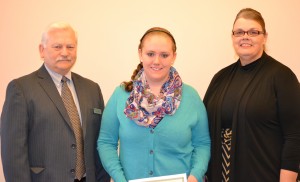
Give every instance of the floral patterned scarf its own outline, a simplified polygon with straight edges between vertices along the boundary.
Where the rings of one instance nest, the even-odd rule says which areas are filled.
[[[178,73],[174,67],[171,67],[168,81],[164,83],[160,91],[160,95],[156,97],[151,91],[149,85],[146,80],[144,72],[144,69],[141,69],[134,79],[133,84],[133,89],[128,99],[127,98],[126,106],[124,110],[125,115],[132,120],[138,125],[148,127],[155,128],[157,124],[161,121],[166,114],[173,115],[176,111],[180,104],[182,92],[182,81]]]

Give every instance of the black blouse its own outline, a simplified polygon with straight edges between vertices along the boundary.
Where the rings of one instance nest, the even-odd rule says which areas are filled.
[[[238,97],[236,97],[237,93],[239,93],[239,94],[244,90],[240,89],[243,88],[250,82],[252,77],[253,77],[254,72],[255,74],[254,69],[256,66],[261,60],[262,59],[259,59],[247,65],[243,66],[241,64],[239,60],[238,65],[238,67],[235,72],[232,80],[228,87],[227,91],[226,91],[222,105],[221,127],[224,128],[231,128],[232,124],[234,109],[238,101]]]

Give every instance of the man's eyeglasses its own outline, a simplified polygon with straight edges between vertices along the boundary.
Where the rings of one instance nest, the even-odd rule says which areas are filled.
[[[242,31],[244,30],[239,30],[235,31],[232,31],[232,35],[236,37],[241,37],[245,35],[247,33],[248,36],[253,37],[257,36],[261,34],[265,34],[265,32],[256,30]]]

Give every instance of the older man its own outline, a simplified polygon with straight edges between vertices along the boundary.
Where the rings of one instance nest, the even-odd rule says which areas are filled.
[[[40,69],[30,74],[14,80],[10,82],[7,88],[6,98],[1,117],[1,131],[2,159],[5,178],[7,182],[16,182],[20,181],[29,182],[76,182],[80,181],[97,182],[107,182],[111,179],[103,168],[96,149],[96,141],[99,133],[100,125],[104,104],[101,91],[99,85],[92,81],[72,72],[71,69],[76,62],[77,54],[77,36],[75,31],[69,24],[60,22],[51,24],[42,35],[42,40],[39,46],[40,55],[44,62]]]

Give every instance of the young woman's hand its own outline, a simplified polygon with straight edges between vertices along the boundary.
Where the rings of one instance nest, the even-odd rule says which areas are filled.
[[[197,178],[192,175],[191,174],[188,178],[188,182],[198,182],[198,180],[196,179]]]

